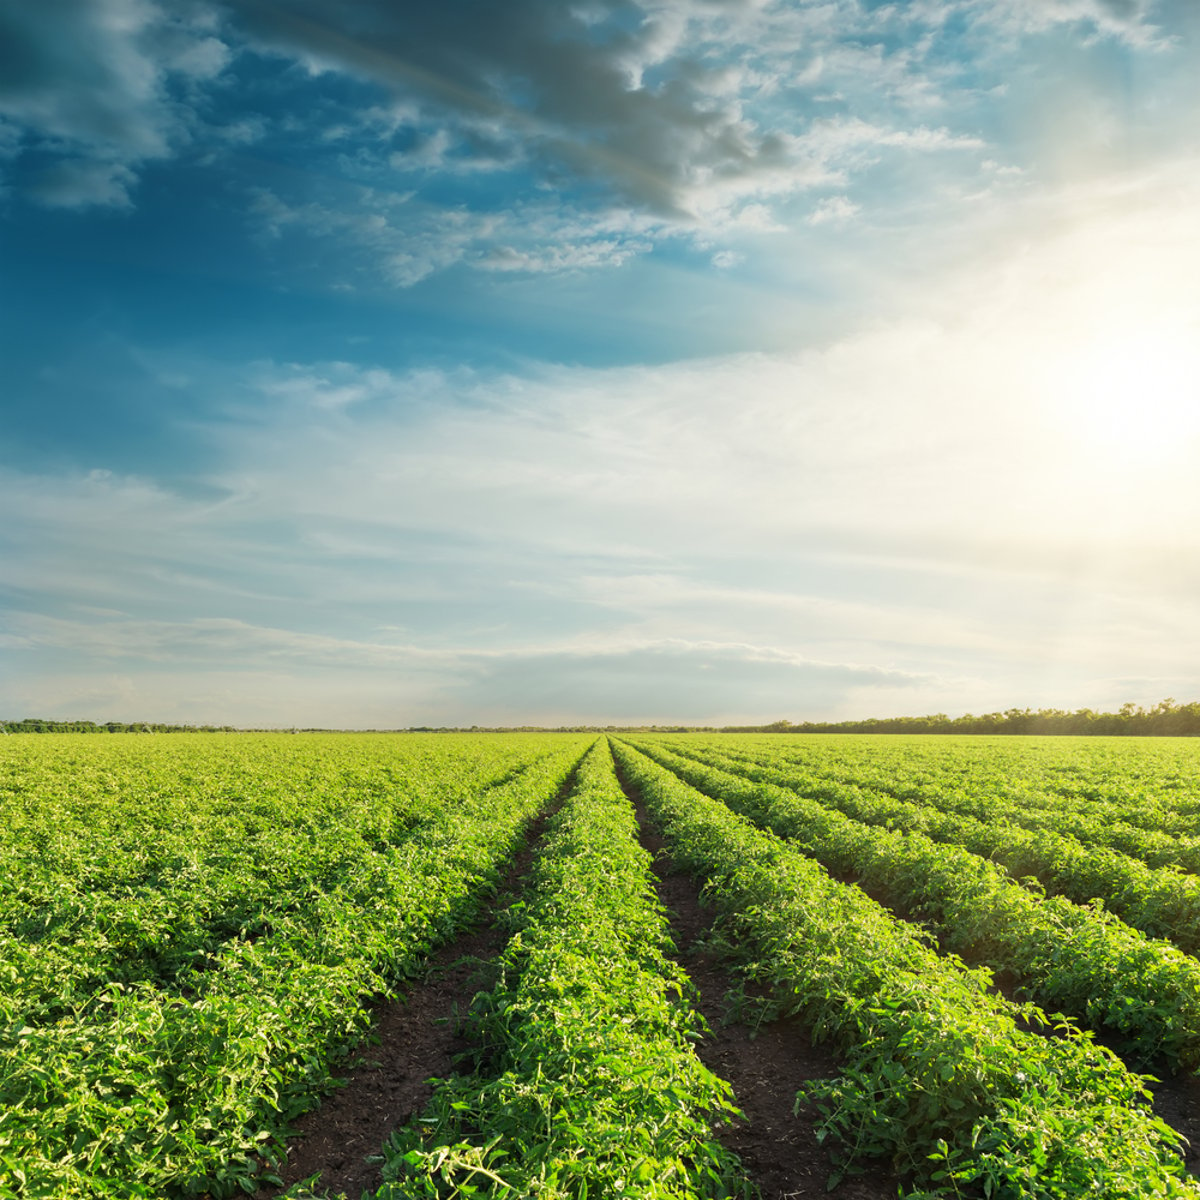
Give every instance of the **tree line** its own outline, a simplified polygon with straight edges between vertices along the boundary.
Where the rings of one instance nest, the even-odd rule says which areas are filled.
[[[237,732],[236,727],[225,725],[182,725],[148,722],[114,722],[98,723],[87,720],[57,720],[31,717],[18,720],[0,721],[0,729],[10,733],[28,732],[39,733],[53,732],[60,733],[162,733],[185,732]]]
[[[909,717],[874,718],[852,721],[794,723],[784,719],[761,726],[726,726],[722,732],[959,734],[1061,735],[1200,736],[1200,702],[1180,703],[1168,697],[1149,709],[1127,702],[1116,712],[1101,712],[1086,708],[1076,710],[1015,708],[979,715],[968,713],[959,717],[951,717],[943,713]]]
[[[1200,736],[1200,702],[1178,703],[1170,697],[1149,709],[1127,702],[1116,712],[1101,712],[1086,708],[1076,710],[1013,708],[1000,712],[952,717],[942,713],[922,716],[879,718],[833,722],[794,722],[784,719],[761,725],[611,725],[448,727],[413,726],[405,730],[373,730],[368,732],[688,732],[839,733],[1067,735]],[[279,732],[261,727],[253,729],[223,725],[184,725],[149,722],[105,722],[28,718],[0,722],[0,732],[134,733],[217,732]],[[293,729],[289,732],[341,732],[318,728]]]

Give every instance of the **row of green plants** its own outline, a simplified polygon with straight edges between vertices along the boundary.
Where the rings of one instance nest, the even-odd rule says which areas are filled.
[[[316,840],[328,829],[353,829],[369,846],[391,842],[433,793],[439,803],[447,796],[465,794],[544,753],[529,738],[507,744],[498,739],[446,743],[430,739],[401,742],[382,738],[186,737],[164,740],[52,737],[0,741],[0,816],[7,834],[0,847],[0,928],[36,918],[54,920],[56,903],[74,904],[90,896],[170,886],[177,875],[201,867],[269,869],[278,837]]]
[[[704,1067],[694,1051],[704,1026],[692,1005],[692,985],[673,958],[668,924],[653,889],[650,855],[639,846],[633,809],[616,781],[609,749],[600,741],[583,762],[570,795],[548,828],[522,898],[509,913],[514,926],[494,988],[478,995],[466,1021],[475,1045],[475,1067],[441,1082],[421,1119],[393,1135],[385,1149],[384,1183],[375,1200],[489,1195],[560,1200],[611,1197],[627,1200],[689,1200],[750,1195],[737,1159],[714,1138],[713,1128],[737,1113],[730,1087]]]
[[[360,870],[361,860],[408,836],[440,807],[505,781],[534,761],[527,743],[515,759],[515,747],[462,746],[455,755],[445,745],[389,762],[377,746],[369,757],[333,753],[325,763],[310,757],[301,744],[286,761],[274,756],[279,742],[226,743],[233,755],[193,757],[179,741],[136,760],[140,770],[107,746],[86,756],[87,767],[62,780],[63,763],[42,758],[40,773],[26,768],[19,791],[11,786],[0,802],[9,832],[0,859],[0,1023],[38,1025],[83,1011],[107,984],[151,983],[166,990],[188,987],[189,972],[210,969],[221,947],[230,939],[255,940],[319,896],[335,891]],[[55,786],[65,782],[76,790],[59,795]]]
[[[924,755],[891,753],[874,738],[874,756],[849,768],[845,756],[788,753],[789,747],[728,746],[733,754],[780,765],[806,777],[810,785],[865,786],[947,811],[1068,833],[1086,842],[1119,848],[1154,865],[1173,863],[1192,871],[1200,864],[1200,837],[1196,837],[1196,819],[1200,811],[1200,788],[1193,742],[1170,747],[1174,754],[1152,754],[1145,745],[1087,743],[1065,749],[1094,751],[1083,759],[1072,753],[1053,753],[1059,746],[1030,739],[1012,748],[974,739],[958,748],[935,745]]]
[[[1200,1196],[1200,1187],[1186,1176],[1177,1135],[1151,1113],[1145,1081],[1067,1020],[1055,1022],[1053,1038],[1021,1029],[1021,1024],[1050,1024],[1034,1005],[1014,1005],[992,991],[990,972],[966,968],[956,956],[940,956],[914,927],[897,919],[855,887],[836,881],[812,859],[697,791],[629,745],[616,744],[617,761],[663,831],[672,856],[698,877],[717,908],[721,941],[748,979],[768,986],[776,1012],[797,1015],[840,1048],[846,1066],[841,1077],[808,1087],[801,1095],[821,1107],[825,1132],[836,1136],[847,1164],[882,1156],[916,1181],[910,1197],[987,1196],[1002,1200],[1074,1200],[1086,1194],[1135,1198]]]
[[[1200,751],[1194,743],[1184,741],[1022,738],[1018,739],[837,736],[802,740],[755,737],[712,739],[739,753],[762,756],[802,767],[806,772],[907,795],[924,787],[987,796],[1040,808],[1053,801],[1070,808],[1105,808],[1109,815],[1154,828],[1186,832],[1188,818],[1200,812]]]
[[[1168,942],[1147,938],[1107,912],[1075,904],[1065,898],[1040,896],[1016,883],[1002,867],[959,847],[935,842],[921,833],[868,826],[798,794],[675,754],[661,747],[640,745],[641,749],[690,785],[780,835],[835,874],[848,875],[894,909],[933,928],[942,948],[994,969],[1017,986],[1017,993],[1048,1009],[1061,1011],[1114,1038],[1124,1056],[1145,1067],[1164,1057],[1171,1067],[1200,1068],[1200,963]]]
[[[0,1197],[27,1200],[93,1200],[234,1195],[263,1183],[262,1163],[279,1155],[288,1125],[331,1085],[333,1066],[367,1030],[369,1000],[395,993],[435,946],[471,918],[521,840],[526,825],[562,786],[591,739],[566,737],[511,780],[435,810],[397,842],[361,848],[330,890],[313,889],[251,937],[233,937],[206,961],[178,976],[167,990],[150,981],[108,982],[84,1007],[35,1024],[11,1019],[0,1032]]]
[[[313,835],[332,827],[352,827],[369,845],[390,842],[433,789],[437,797],[464,795],[547,752],[549,739],[401,739],[381,737],[183,736],[166,740],[51,736],[0,741],[0,816],[7,834],[0,846],[0,924],[7,925],[32,909],[40,911],[63,893],[92,893],[169,882],[174,872],[215,858],[240,868],[255,850],[267,851],[278,834]]]
[[[1175,867],[1152,867],[1120,851],[1082,842],[1071,835],[1044,829],[1026,829],[1002,819],[987,820],[942,809],[869,788],[828,781],[816,782],[779,764],[767,765],[740,755],[735,758],[725,746],[692,741],[660,742],[701,762],[731,764],[739,775],[765,784],[782,786],[867,824],[924,834],[936,841],[956,845],[1003,866],[1013,878],[1080,904],[1105,907],[1126,923],[1151,937],[1167,939],[1192,956],[1200,954],[1200,879]]]

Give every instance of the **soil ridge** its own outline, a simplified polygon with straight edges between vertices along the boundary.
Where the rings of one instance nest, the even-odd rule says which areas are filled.
[[[482,900],[476,918],[458,936],[431,953],[426,970],[406,988],[403,996],[376,1004],[372,1033],[344,1073],[345,1084],[296,1120],[285,1163],[277,1170],[284,1187],[259,1188],[253,1200],[275,1200],[296,1184],[319,1174],[318,1190],[355,1198],[381,1186],[382,1147],[389,1135],[421,1112],[433,1096],[432,1080],[454,1074],[456,1060],[470,1049],[459,1025],[476,994],[493,983],[494,965],[509,937],[505,911],[519,898],[548,821],[560,809],[575,783],[574,768],[557,792],[529,824],[521,846],[505,866],[492,901]]]
[[[696,1047],[703,1064],[734,1087],[735,1102],[746,1116],[718,1133],[721,1143],[740,1156],[750,1181],[759,1188],[763,1200],[813,1200],[831,1195],[839,1200],[896,1200],[899,1180],[882,1167],[870,1167],[862,1174],[847,1178],[830,1193],[826,1182],[836,1168],[816,1136],[817,1116],[811,1109],[794,1112],[795,1093],[808,1081],[840,1075],[838,1060],[825,1048],[813,1045],[809,1031],[798,1020],[783,1018],[750,1025],[734,1013],[727,997],[738,990],[740,982],[705,946],[716,913],[701,903],[698,885],[676,869],[637,792],[623,776],[618,765],[618,780],[636,810],[642,846],[653,855],[657,894],[667,910],[678,961],[698,990],[697,1008],[709,1026],[709,1033]]]

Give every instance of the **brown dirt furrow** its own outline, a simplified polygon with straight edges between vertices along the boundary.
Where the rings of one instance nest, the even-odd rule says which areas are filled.
[[[696,1048],[706,1066],[733,1086],[736,1102],[746,1116],[720,1134],[722,1143],[740,1156],[749,1178],[760,1190],[763,1200],[805,1200],[832,1195],[837,1200],[896,1200],[899,1180],[881,1167],[844,1180],[830,1193],[826,1184],[835,1167],[817,1139],[814,1112],[793,1113],[795,1095],[804,1082],[839,1075],[840,1067],[830,1051],[812,1044],[810,1033],[798,1020],[782,1019],[764,1022],[754,1028],[730,1016],[726,996],[737,982],[720,961],[703,949],[703,942],[712,925],[714,913],[700,903],[697,885],[675,868],[634,793],[626,789],[637,809],[643,845],[654,854],[659,896],[668,909],[679,960],[700,992],[697,1007],[710,1027],[710,1033]]]
[[[1185,1164],[1190,1175],[1200,1179],[1200,1079],[1194,1074],[1181,1072],[1172,1077],[1165,1077],[1159,1082],[1150,1085],[1154,1095],[1154,1110],[1156,1115],[1187,1140],[1184,1150]]]
[[[359,1063],[344,1073],[345,1085],[295,1122],[296,1136],[289,1141],[286,1161],[279,1173],[286,1187],[320,1172],[319,1188],[357,1200],[363,1191],[381,1186],[380,1163],[368,1160],[378,1155],[389,1134],[421,1110],[432,1096],[431,1078],[452,1074],[454,1058],[463,1048],[457,1032],[457,1015],[468,1007],[479,985],[481,966],[501,950],[505,937],[497,924],[472,929],[431,956],[428,975],[412,984],[403,998],[376,1007],[372,1042],[359,1049]],[[279,1196],[282,1191],[259,1189],[259,1198]]]
[[[484,904],[484,914],[469,929],[431,955],[426,973],[411,984],[401,998],[376,1006],[372,1035],[355,1056],[356,1065],[343,1072],[345,1084],[297,1121],[280,1174],[285,1188],[259,1188],[254,1200],[272,1200],[292,1185],[319,1173],[318,1189],[353,1199],[382,1185],[378,1156],[389,1134],[420,1112],[432,1097],[431,1079],[452,1075],[455,1058],[469,1048],[459,1032],[460,1021],[478,991],[491,986],[488,967],[502,951],[508,936],[503,914],[519,894],[548,818],[560,807],[571,785],[569,779],[557,796],[530,825],[523,846],[506,869],[494,901]]]

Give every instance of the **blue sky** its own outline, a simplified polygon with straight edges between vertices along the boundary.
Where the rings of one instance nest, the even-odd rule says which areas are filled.
[[[471,723],[790,720],[1196,699],[1200,436],[1200,173],[1196,7],[1185,0],[618,0],[398,3],[393,0],[0,0],[0,349],[5,367],[0,465],[0,714],[357,727]]]

